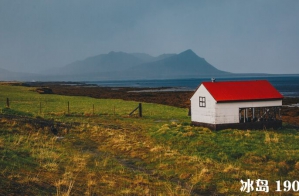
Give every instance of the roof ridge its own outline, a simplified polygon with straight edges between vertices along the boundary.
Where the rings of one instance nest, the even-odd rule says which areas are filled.
[[[209,92],[214,98],[217,102],[230,101],[249,101],[281,99],[283,99],[283,97],[277,89],[267,80],[248,80],[244,81],[235,81],[201,82]]]

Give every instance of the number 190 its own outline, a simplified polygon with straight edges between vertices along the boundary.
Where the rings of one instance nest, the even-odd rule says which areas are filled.
[[[292,182],[288,180],[287,180],[283,182],[283,187],[284,185],[283,191],[287,192],[291,190],[296,192],[299,191],[299,181],[296,180]],[[277,187],[276,191],[278,192],[282,191],[281,188],[281,181],[276,181]]]

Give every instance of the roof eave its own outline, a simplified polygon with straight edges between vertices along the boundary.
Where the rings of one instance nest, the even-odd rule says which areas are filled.
[[[237,102],[250,102],[265,101],[271,101],[278,100],[282,100],[284,97],[280,98],[276,98],[266,99],[258,99],[244,100],[223,100],[217,101],[216,99],[216,103],[222,103]]]

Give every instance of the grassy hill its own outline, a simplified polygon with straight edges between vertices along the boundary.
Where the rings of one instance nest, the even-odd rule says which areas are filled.
[[[269,181],[270,192],[274,194],[277,187],[275,181],[296,180],[299,174],[299,133],[294,129],[244,131],[240,130],[225,130],[217,132],[212,132],[206,128],[189,126],[190,120],[185,109],[155,104],[143,103],[143,117],[127,116],[138,104],[138,102],[108,99],[99,99],[36,93],[35,88],[6,85],[0,85],[0,172],[0,195],[155,195],[240,195],[241,179],[248,180],[264,179]],[[6,108],[6,101],[8,97],[10,102],[10,108]],[[53,129],[58,131],[57,135],[53,135]]]

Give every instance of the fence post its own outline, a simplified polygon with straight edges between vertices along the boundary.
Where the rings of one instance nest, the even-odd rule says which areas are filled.
[[[142,103],[139,103],[139,117],[142,117]]]
[[[93,116],[94,114],[94,103],[93,105]]]
[[[9,108],[10,108],[10,105],[9,98],[7,98],[6,103],[6,107]]]
[[[128,115],[131,116],[138,108],[139,112],[139,117],[142,117],[142,103],[138,103],[140,104]]]
[[[68,102],[68,115],[70,112],[69,101]]]

